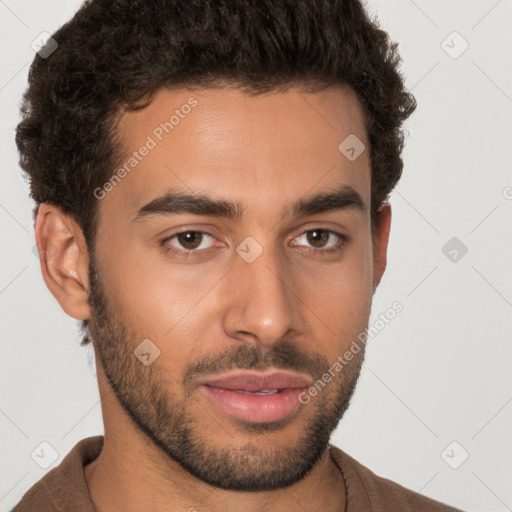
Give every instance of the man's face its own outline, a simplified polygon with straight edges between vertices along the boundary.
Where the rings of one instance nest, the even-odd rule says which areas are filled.
[[[370,166],[368,149],[352,162],[337,147],[352,133],[369,147],[358,101],[350,89],[332,88],[308,95],[297,89],[252,97],[232,88],[191,90],[161,90],[147,109],[125,114],[120,126],[128,170],[99,202],[99,221],[91,277],[91,332],[101,365],[119,402],[139,430],[148,436],[163,452],[199,478],[215,486],[237,490],[263,490],[287,486],[303,478],[318,461],[350,400],[363,359],[364,349],[304,405],[298,399],[299,389],[281,389],[277,392],[250,394],[203,384],[219,376],[243,370],[269,374],[278,370],[305,378],[305,387],[317,382],[367,326],[376,278],[370,219]],[[213,215],[202,202],[174,201],[156,200],[169,193],[201,196],[241,205],[239,216]],[[336,191],[347,201],[332,208],[292,208],[297,201]],[[142,362],[133,352],[141,345]]]

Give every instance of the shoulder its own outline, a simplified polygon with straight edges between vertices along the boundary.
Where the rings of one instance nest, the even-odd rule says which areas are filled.
[[[39,512],[53,512],[63,510],[71,510],[93,512],[94,508],[89,496],[84,474],[84,466],[99,455],[103,445],[103,436],[96,436],[80,440],[66,456],[59,465],[48,472],[29,489],[25,493],[19,503],[10,512],[31,512],[35,510]]]
[[[386,478],[380,477],[336,446],[330,445],[330,456],[340,469],[344,477],[347,489],[347,512],[354,510],[384,511],[388,510],[433,512],[461,512],[461,510],[422,495]]]

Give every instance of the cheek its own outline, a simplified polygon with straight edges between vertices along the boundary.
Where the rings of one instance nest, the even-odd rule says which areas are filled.
[[[159,350],[158,366],[164,368],[173,388],[183,368],[195,357],[199,357],[204,347],[198,342],[208,338],[204,332],[204,325],[211,325],[211,321],[205,321],[205,307],[208,307],[208,301],[200,301],[205,292],[202,286],[208,286],[209,276],[193,276],[182,266],[160,265],[146,257],[140,258],[133,252],[126,252],[124,257],[106,262],[104,266],[105,270],[104,286],[118,319],[127,329],[130,339],[125,341],[135,348],[145,339],[151,340]]]
[[[340,260],[329,264],[318,264],[312,265],[303,274],[308,286],[317,293],[318,301],[334,304],[342,304],[349,312],[352,306],[357,309],[358,305],[371,299],[372,291],[373,260],[370,247],[366,241],[360,238],[352,243]]]
[[[363,331],[367,326],[373,294],[373,261],[367,245],[359,247],[353,247],[339,263],[311,268],[309,272],[304,272],[300,280],[300,288],[299,295],[311,311],[311,321],[315,322],[321,330],[316,334],[320,341],[325,335],[329,348],[336,346],[336,350],[340,351]]]
[[[157,249],[139,249],[135,247],[127,247],[119,252],[122,256],[115,258],[105,257],[104,272],[108,294],[122,318],[136,332],[167,344],[185,327],[192,330],[202,328],[198,320],[205,317],[208,300],[202,300],[209,290],[213,288],[226,269],[205,265],[185,265],[173,264],[163,256],[150,257]]]

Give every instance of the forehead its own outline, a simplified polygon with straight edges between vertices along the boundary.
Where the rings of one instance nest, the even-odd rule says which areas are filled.
[[[355,93],[350,88],[332,87],[310,94],[294,87],[284,92],[249,95],[238,89],[228,87],[216,89],[162,89],[154,97],[149,106],[138,111],[124,113],[119,124],[119,133],[122,144],[121,158],[114,170],[112,184],[100,208],[106,210],[117,209],[122,218],[131,219],[143,205],[170,189],[181,190],[186,194],[204,193],[246,204],[249,213],[271,215],[282,211],[283,205],[296,202],[298,198],[346,185],[356,190],[361,197],[370,198],[370,163],[363,111]],[[366,147],[357,159],[349,159],[343,151],[345,140],[356,141],[358,151]]]

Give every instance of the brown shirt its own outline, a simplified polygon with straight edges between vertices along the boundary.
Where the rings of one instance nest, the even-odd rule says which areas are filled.
[[[58,466],[50,471],[27,491],[20,502],[10,512],[97,512],[89,494],[84,475],[84,467],[98,456],[103,446],[104,437],[100,435],[84,439],[77,443]],[[460,510],[430,499],[403,487],[392,481],[378,476],[337,447],[330,444],[329,448],[331,457],[340,469],[345,480],[347,491],[347,503],[346,512],[392,511],[437,512],[452,512]]]

